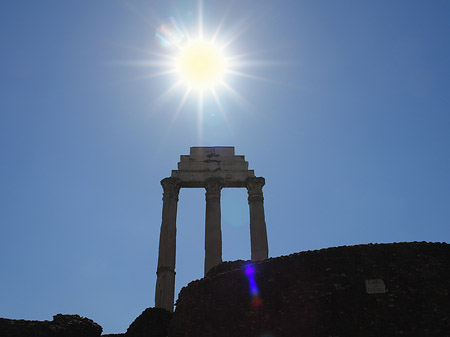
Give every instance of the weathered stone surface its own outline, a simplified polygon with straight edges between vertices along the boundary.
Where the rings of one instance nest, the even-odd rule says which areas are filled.
[[[204,187],[205,181],[211,178],[221,178],[225,180],[224,187],[229,188],[229,187],[234,188],[245,187],[245,179],[249,177],[253,177],[255,175],[253,170],[239,171],[226,171],[219,169],[221,170],[189,171],[172,171],[172,177],[182,180],[181,187],[196,188],[200,188]]]
[[[221,214],[220,197],[223,184],[223,179],[212,178],[214,179],[207,180],[205,185],[206,191],[205,197],[206,201],[205,228],[205,258],[204,269],[205,275],[213,267],[221,263],[222,261],[222,245],[221,222]]]
[[[206,276],[209,277],[213,277],[220,274],[228,272],[232,270],[243,270],[243,268],[247,265],[248,265],[249,261],[241,260],[238,260],[234,261],[226,261],[214,267],[209,270]]]
[[[53,321],[36,321],[20,320],[0,318],[0,336],[11,337],[77,337],[96,337],[101,335],[102,327],[90,319],[82,317],[78,315],[66,315],[58,314],[53,317]]]
[[[172,313],[164,309],[160,308],[148,308],[143,311],[141,315],[137,317],[127,330],[126,335],[128,337],[167,337],[167,332],[168,326],[172,317]]]
[[[190,155],[181,155],[178,165],[178,170],[173,170],[170,177],[180,179],[180,187],[203,187],[208,179],[215,178],[220,178],[224,180],[224,187],[245,187],[245,179],[249,177],[255,177],[254,170],[248,170],[248,163],[243,155],[235,155],[235,151],[234,147],[229,147],[218,146],[214,147],[190,147]]]
[[[250,230],[251,252],[251,261],[260,261],[268,258],[268,244],[264,210],[263,199],[264,201],[262,189],[265,183],[265,179],[262,177],[251,177],[246,179],[247,188],[248,190],[248,201],[250,213]]]
[[[180,292],[174,315],[169,328],[169,337],[259,337],[263,336],[290,337],[300,336],[305,337],[400,336],[450,336],[450,245],[443,243],[398,243],[394,244],[372,244],[304,252],[254,263],[254,279],[259,291],[260,302],[254,302],[249,290],[249,279],[243,270],[249,262],[239,261],[222,264],[211,269],[206,278],[192,282]],[[382,280],[385,286],[384,292],[367,293],[366,280]],[[368,284],[379,283],[372,281]]]
[[[236,156],[234,147],[226,146],[217,146],[213,147],[190,147],[190,155],[180,155],[180,162],[205,162],[210,161],[233,162],[233,161],[240,162],[245,162],[244,156]]]
[[[166,178],[161,181],[164,190],[163,199],[162,221],[160,233],[160,246],[158,259],[157,280],[155,291],[155,306],[173,311],[175,284],[176,239],[176,221],[178,197],[180,188],[178,179],[174,178]]]

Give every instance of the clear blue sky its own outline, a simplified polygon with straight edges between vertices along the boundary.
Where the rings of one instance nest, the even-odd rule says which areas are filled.
[[[221,31],[224,36],[248,27],[229,47],[234,54],[249,53],[249,63],[240,70],[266,80],[230,76],[228,81],[248,103],[244,104],[228,92],[220,92],[223,111],[210,99],[205,99],[203,115],[199,117],[194,96],[188,99],[176,118],[174,114],[184,91],[176,89],[162,98],[158,98],[174,81],[173,76],[145,77],[156,69],[126,64],[158,58],[145,52],[165,53],[155,38],[155,27],[175,16],[189,28],[197,21],[197,1],[95,1],[4,1],[0,6],[0,252],[0,317],[46,320],[56,313],[76,313],[93,319],[104,327],[104,332],[122,332],[147,307],[153,306],[162,200],[161,179],[170,175],[182,154],[189,154],[189,146],[235,145],[237,154],[245,155],[256,175],[266,177],[265,204],[270,256],[274,257],[311,249],[374,242],[423,241],[450,241],[450,1],[235,1]],[[177,290],[203,274],[205,191],[183,189],[180,194],[178,219]],[[224,260],[249,259],[250,251],[246,190],[225,190],[222,200]],[[228,7],[228,2],[208,1],[204,5],[204,32],[211,35]]]

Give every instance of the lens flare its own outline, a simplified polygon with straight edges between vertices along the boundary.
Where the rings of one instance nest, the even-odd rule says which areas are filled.
[[[255,269],[253,265],[250,264],[245,266],[245,273],[249,281],[249,284],[251,299],[250,305],[255,308],[263,305],[263,301],[260,297],[259,290],[255,281],[254,275],[255,273]]]
[[[184,39],[184,34],[176,22],[174,18],[171,17],[169,23],[161,25],[156,31],[155,36],[161,46],[165,48],[178,46]]]

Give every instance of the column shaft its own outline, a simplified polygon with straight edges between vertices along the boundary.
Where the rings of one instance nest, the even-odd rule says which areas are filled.
[[[268,245],[263,200],[264,200],[263,195],[262,188],[265,182],[264,178],[261,177],[247,178],[248,199],[250,215],[250,227],[251,249],[251,261],[257,261],[269,258],[268,257]]]
[[[213,267],[221,263],[222,261],[222,245],[221,222],[221,210],[220,199],[221,189],[223,185],[223,181],[221,179],[213,178],[206,181],[206,205],[205,228],[205,260],[204,271],[205,275]]]
[[[173,311],[174,302],[175,280],[176,242],[176,228],[177,206],[179,191],[179,184],[178,179],[172,178],[166,178],[161,181],[164,191],[163,198],[162,221],[160,234],[159,251],[156,288],[155,293],[155,307],[163,308],[170,311]]]

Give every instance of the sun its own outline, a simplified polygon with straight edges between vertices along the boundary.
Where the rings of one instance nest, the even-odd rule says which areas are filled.
[[[194,41],[190,41],[186,46],[181,48],[177,57],[176,58],[175,67],[181,81],[191,88],[200,90],[211,89],[213,88],[222,82],[227,69],[227,63],[222,49],[218,46],[211,42],[200,39]]]
[[[140,61],[125,62],[129,65],[142,66],[154,69],[145,78],[168,77],[170,82],[173,78],[173,84],[155,98],[155,103],[166,101],[175,93],[180,97],[173,113],[169,127],[171,127],[184,107],[196,105],[199,143],[202,139],[203,119],[207,116],[214,118],[218,115],[222,116],[225,123],[229,126],[227,115],[229,111],[225,106],[230,106],[227,101],[224,105],[222,101],[231,99],[247,111],[252,109],[252,105],[234,87],[236,83],[235,77],[251,80],[270,82],[270,80],[253,74],[257,67],[271,65],[273,61],[261,59],[255,60],[254,56],[257,52],[250,50],[241,50],[248,47],[244,44],[233,44],[250,26],[251,21],[240,19],[238,23],[226,24],[227,18],[232,6],[232,3],[224,13],[222,18],[216,20],[217,27],[204,27],[203,20],[203,0],[198,0],[198,13],[197,18],[188,19],[188,26],[174,7],[175,17],[170,17],[165,20],[160,20],[156,25],[152,24],[157,44],[143,51],[153,57]]]

